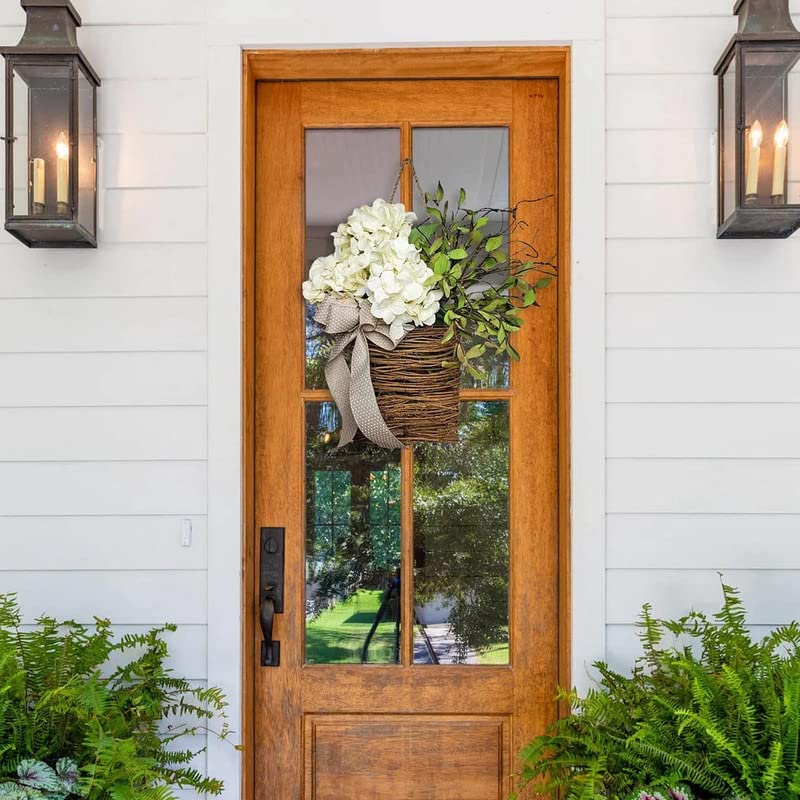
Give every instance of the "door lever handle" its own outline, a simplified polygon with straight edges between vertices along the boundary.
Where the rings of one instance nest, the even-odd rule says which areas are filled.
[[[260,621],[263,638],[261,650],[261,666],[279,666],[280,658],[280,642],[273,640],[273,628],[275,609],[275,601],[271,598],[265,596],[260,605]]]
[[[274,614],[283,613],[284,554],[285,528],[264,528],[260,532],[260,581],[259,616],[263,640],[261,647],[261,667],[277,667],[280,663],[280,642],[273,639]]]

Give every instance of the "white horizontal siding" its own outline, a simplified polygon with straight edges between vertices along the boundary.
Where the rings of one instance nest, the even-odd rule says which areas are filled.
[[[612,75],[607,78],[607,126],[609,130],[622,129],[641,130],[645,129],[678,130],[700,129],[711,131],[717,127],[717,107],[716,103],[717,85],[714,77],[711,73],[712,63],[707,75]]]
[[[800,473],[800,332],[796,312],[800,274],[798,242],[717,241],[715,172],[716,82],[710,71],[737,26],[728,0],[672,0],[665,6],[641,0],[607,0],[607,347],[606,434],[607,458],[607,654],[612,666],[628,671],[640,649],[633,624],[644,602],[652,602],[656,615],[674,617],[694,608],[714,611],[721,600],[717,571],[724,571],[726,581],[740,587],[757,636],[795,617],[800,595],[800,506],[796,489]]]
[[[625,350],[609,349],[607,356],[607,401],[612,402],[800,402],[800,349],[709,349]]]
[[[75,571],[54,570],[50,571],[8,571],[0,573],[5,591],[16,593],[23,611],[23,622],[31,623],[42,614],[56,615],[62,619],[73,619],[78,622],[91,624],[96,616],[108,618],[118,625],[157,625],[169,622],[181,625],[204,625],[206,616],[206,573],[202,570],[174,570],[140,571],[131,570]]]
[[[119,25],[204,23],[206,19],[206,3],[202,0],[138,0],[134,3],[129,3],[124,0],[81,0],[79,11],[84,27],[81,31],[81,38],[87,27],[99,24],[107,25],[112,24]],[[24,12],[17,3],[9,2],[0,7],[0,24],[23,25],[25,19]]]
[[[735,19],[732,15],[733,4],[728,0],[669,0],[665,3],[655,3],[650,0],[606,0],[606,16],[610,19],[622,17],[654,17],[664,19],[679,17],[697,17],[716,16],[725,17],[731,26],[735,25]],[[793,14],[800,14],[800,0],[790,0],[790,9]]]
[[[106,190],[100,193],[98,223],[100,234],[107,242],[205,242],[207,234],[206,190],[202,188],[176,188],[172,189],[124,189]]]
[[[182,351],[205,350],[206,302],[205,298],[131,298],[43,299],[0,299],[0,353],[103,351]]]
[[[762,292],[800,292],[800,237],[786,240],[735,240],[719,241],[712,239],[694,240],[661,238],[657,240],[637,239],[616,239],[607,242],[607,289],[608,293],[631,292],[638,293],[685,292],[722,294],[737,292],[752,294]]]
[[[94,25],[80,31],[81,47],[102,80],[117,79],[140,79],[205,78],[207,65],[205,26],[157,25],[120,26]]]
[[[693,609],[711,612],[719,610],[722,599],[719,575],[714,571],[698,569],[666,570],[625,570],[609,569],[608,573],[607,592],[607,620],[610,625],[634,623],[639,614],[642,606],[649,601],[655,616],[662,618],[678,618]],[[747,608],[749,624],[772,626],[785,623],[800,605],[800,570],[759,570],[727,570],[721,578],[725,583],[737,587]]]
[[[710,180],[713,161],[712,137],[710,132],[701,130],[618,130],[607,133],[607,183],[704,183]]]
[[[84,353],[0,354],[0,407],[35,406],[49,407],[68,406],[140,405],[204,405],[207,397],[206,375],[207,369],[205,353]]]
[[[797,317],[800,295],[796,294],[658,294],[610,294],[607,303],[607,343],[609,347],[666,347],[679,348],[730,347],[743,348],[800,347],[800,325]]]
[[[619,19],[608,19],[606,29],[607,57],[607,74],[691,74],[708,75],[736,29],[736,19],[730,14],[724,17],[690,17]]]
[[[609,513],[778,513],[789,514],[800,513],[800,460],[794,459],[632,459],[609,459],[607,467],[607,509]],[[687,567],[691,562],[691,556],[687,553]]]
[[[202,79],[174,79],[156,80],[126,79],[104,81],[98,92],[98,134],[169,133],[205,133],[207,124],[207,92],[206,81]]]
[[[22,248],[15,241],[0,246],[0,298],[54,298],[203,296],[207,293],[206,252],[204,245],[195,243],[127,244],[103,244],[96,250],[38,250]]]
[[[65,461],[200,460],[206,458],[206,408],[170,407],[18,408],[0,408],[0,461]]]
[[[206,149],[206,137],[200,134],[147,134],[117,135],[107,134],[103,139],[102,166],[100,170],[100,178],[105,188],[164,188],[205,186],[207,182]]]
[[[628,238],[713,238],[716,231],[716,193],[711,184],[643,184],[611,185],[607,186],[607,235],[609,239]]]
[[[747,570],[800,569],[800,515],[770,514],[610,514],[608,518],[607,539],[607,567],[614,569],[680,569],[689,566],[694,569]]]
[[[204,461],[154,461],[150,462],[0,462],[0,508],[5,515],[33,516],[86,515],[204,515],[207,509],[206,486],[206,465]]]
[[[607,456],[613,458],[800,458],[800,404],[612,404],[607,407]]]
[[[1,569],[14,571],[57,570],[103,571],[108,570],[204,570],[207,565],[207,523],[205,516],[30,516],[0,517],[0,539],[6,548]],[[190,520],[192,533],[190,546],[182,546],[184,520]],[[3,579],[0,571],[0,592]]]

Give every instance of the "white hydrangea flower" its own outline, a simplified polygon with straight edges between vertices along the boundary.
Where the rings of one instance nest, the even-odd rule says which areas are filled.
[[[439,301],[443,295],[442,291],[435,288],[435,277],[433,271],[420,260],[418,251],[412,246],[413,254],[403,258],[392,258],[381,264],[374,264],[371,268],[367,288],[367,297],[372,315],[390,325],[390,336],[396,341],[402,338],[404,331],[413,326],[434,325],[439,307]]]
[[[365,205],[354,210],[346,222],[339,225],[333,236],[335,251],[332,255],[316,259],[311,266],[309,278],[303,285],[303,295],[310,304],[320,303],[328,296],[359,299],[365,297],[373,315],[390,326],[390,336],[398,342],[407,330],[414,326],[431,325],[435,323],[442,291],[435,288],[435,274],[421,259],[419,251],[409,240],[416,214],[407,211],[402,203],[393,204],[378,198],[371,206]]]
[[[337,261],[335,254],[316,259],[312,264],[309,273],[309,278],[302,286],[304,298],[311,304],[317,304],[331,294],[341,297],[362,297],[366,289],[366,280],[368,276],[368,262],[356,263],[349,261]]]

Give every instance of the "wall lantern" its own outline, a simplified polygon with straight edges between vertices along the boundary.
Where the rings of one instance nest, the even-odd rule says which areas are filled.
[[[26,30],[18,45],[0,48],[6,62],[5,144],[6,150],[6,230],[30,247],[96,247],[96,196],[97,180],[96,89],[100,84],[99,78],[77,45],[76,28],[82,24],[80,18],[69,0],[20,0],[27,16]]]
[[[718,238],[788,238],[800,225],[800,112],[800,34],[790,18],[788,0],[738,0],[734,9],[740,27],[714,69],[718,79],[719,107],[719,161]],[[792,157],[796,145],[799,158]]]

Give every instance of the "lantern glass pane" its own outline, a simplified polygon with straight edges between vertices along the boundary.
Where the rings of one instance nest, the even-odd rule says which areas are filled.
[[[750,46],[743,49],[743,76],[744,156],[743,161],[745,185],[744,194],[744,206],[759,208],[781,207],[796,201],[797,187],[790,187],[792,172],[790,154],[792,149],[793,129],[797,131],[796,122],[790,114],[790,107],[797,107],[797,101],[792,103],[791,92],[798,93],[797,71],[798,49],[785,46]]]
[[[94,87],[81,70],[78,80],[78,222],[93,234],[95,227],[96,177],[96,151]]]
[[[736,189],[736,165],[737,159],[736,148],[737,138],[736,115],[736,61],[734,57],[729,63],[721,79],[721,100],[722,104],[720,142],[721,154],[720,171],[723,215],[723,219],[727,219],[735,210],[737,204]]]
[[[12,215],[26,215],[30,214],[29,203],[29,188],[30,176],[28,151],[29,147],[28,134],[28,87],[14,68],[12,70],[12,83],[11,87],[13,107],[12,134],[12,175],[7,176],[6,180],[13,181],[12,208]]]
[[[15,144],[15,171],[25,176],[24,187],[20,184],[20,195],[15,195],[14,214],[38,217],[71,217],[70,184],[70,131],[71,67],[69,63],[21,63],[14,64],[14,130],[18,140]]]

